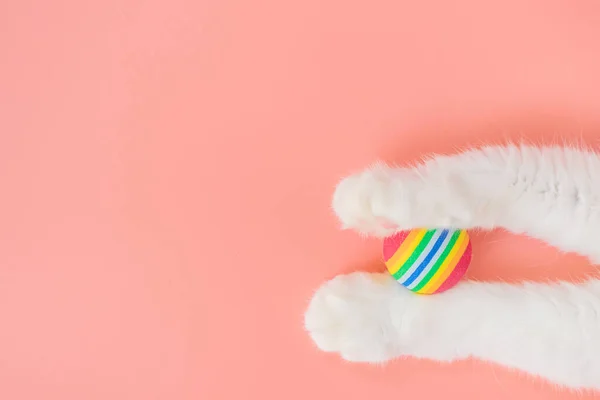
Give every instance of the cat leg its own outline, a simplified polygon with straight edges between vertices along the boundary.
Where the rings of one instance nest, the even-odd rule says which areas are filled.
[[[448,291],[432,296],[416,295],[402,287],[388,274],[358,272],[336,277],[319,288],[312,299],[305,315],[305,326],[314,343],[323,351],[339,353],[347,361],[381,363],[397,357],[409,356],[447,362],[473,357],[523,371],[573,389],[600,388],[600,282],[594,280],[578,285],[566,283],[549,284],[529,283],[521,285],[464,281]]]
[[[434,228],[450,227],[470,229],[476,228],[491,229],[497,227],[543,240],[562,250],[583,254],[595,262],[600,262],[600,159],[594,152],[562,147],[495,146],[448,156],[437,156],[411,168],[394,168],[379,164],[342,180],[337,186],[332,203],[333,209],[345,228],[351,228],[365,235],[386,236],[398,230],[421,227]]]

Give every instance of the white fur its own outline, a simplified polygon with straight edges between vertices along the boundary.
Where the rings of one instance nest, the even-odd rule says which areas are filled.
[[[314,341],[321,350],[338,352],[349,361],[381,362],[400,356],[413,356],[445,361],[474,357],[519,369],[571,388],[600,388],[600,281],[593,280],[577,285],[565,283],[512,285],[499,283],[462,282],[450,291],[432,296],[417,296],[403,288],[386,274],[355,273],[337,277],[326,283],[316,292],[305,315],[305,326]],[[600,261],[600,158],[592,152],[559,147],[545,148],[507,146],[485,148],[456,155],[433,158],[414,168],[391,168],[381,164],[345,179],[338,185],[333,200],[333,208],[343,225],[368,235],[385,236],[397,230],[418,227],[502,228],[544,240],[560,249],[584,254],[595,262]]]

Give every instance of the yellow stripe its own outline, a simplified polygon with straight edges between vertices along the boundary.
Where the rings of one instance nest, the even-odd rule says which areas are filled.
[[[428,230],[425,229],[412,230],[407,237],[398,249],[386,264],[390,273],[392,274],[396,273],[407,260],[414,251]]]
[[[422,293],[426,294],[435,292],[448,277],[454,269],[454,268],[462,256],[466,248],[469,241],[468,237],[465,231],[462,231],[454,247],[444,262],[440,267],[436,273],[431,279],[418,293]]]
[[[402,256],[406,250],[412,243],[417,237],[422,230],[411,230],[405,239],[394,253],[390,259],[385,263],[391,266],[395,265]]]

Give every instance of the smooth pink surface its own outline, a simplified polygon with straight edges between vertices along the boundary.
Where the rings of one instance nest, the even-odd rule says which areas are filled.
[[[4,1],[0,3],[0,312],[0,399],[390,399],[592,399],[592,394],[568,393],[493,365],[469,361],[450,366],[412,360],[399,361],[384,367],[347,364],[314,348],[302,327],[302,314],[313,291],[329,276],[356,269],[382,269],[380,241],[364,241],[350,232],[340,232],[328,206],[335,181],[379,158],[404,163],[431,151],[452,151],[468,145],[524,137],[533,142],[568,142],[596,144],[600,129],[600,5],[594,1],[502,0],[346,1],[204,0]],[[577,279],[595,270],[576,256],[562,256],[538,242],[501,233],[473,236],[474,258],[469,274],[482,279]]]

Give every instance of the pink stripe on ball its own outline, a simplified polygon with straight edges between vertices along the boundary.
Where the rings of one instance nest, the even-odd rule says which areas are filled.
[[[384,261],[387,262],[395,253],[406,238],[410,233],[410,231],[401,231],[392,236],[385,239],[383,243],[383,253]]]
[[[465,251],[452,272],[448,277],[442,284],[434,293],[440,293],[445,291],[457,284],[464,275],[468,268],[471,261],[472,251],[470,240],[465,250]]]

